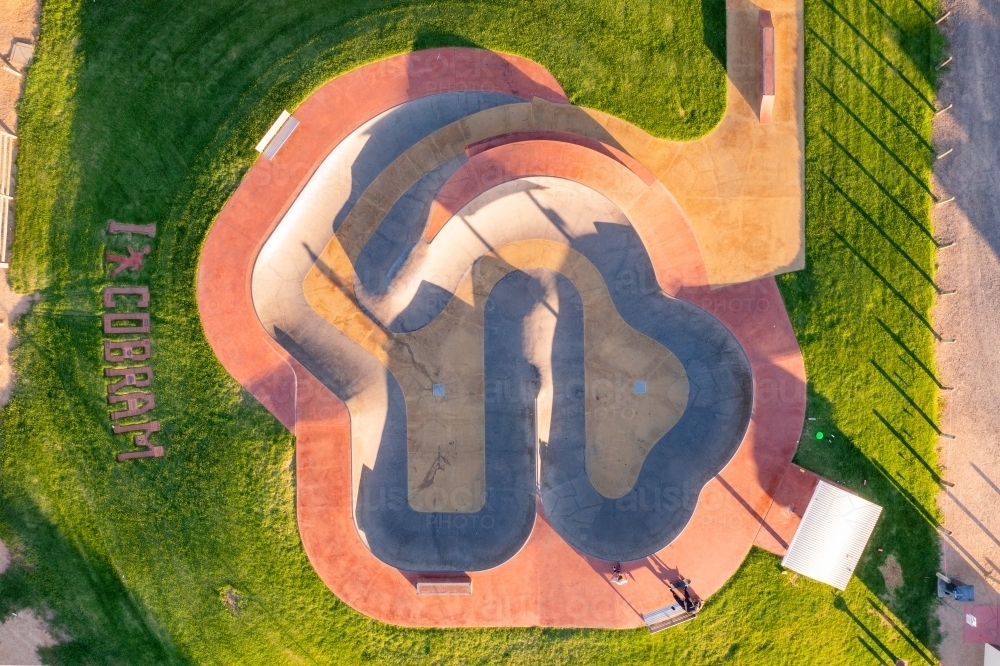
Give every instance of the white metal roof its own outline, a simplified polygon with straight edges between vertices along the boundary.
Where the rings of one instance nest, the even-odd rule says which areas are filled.
[[[829,584],[842,590],[846,588],[882,511],[881,507],[830,484],[820,480],[782,562],[783,566],[812,579]]]

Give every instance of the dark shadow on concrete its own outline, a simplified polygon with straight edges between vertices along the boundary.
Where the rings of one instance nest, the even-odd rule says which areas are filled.
[[[426,325],[439,315],[453,298],[453,293],[435,284],[422,280],[411,301],[394,319],[388,328],[393,332],[409,332],[417,330]]]
[[[499,301],[492,314],[505,323],[487,322],[484,344],[486,349],[485,386],[502,386],[499,399],[486,401],[486,501],[482,509],[473,513],[429,513],[413,511],[408,502],[407,425],[403,394],[390,372],[386,372],[390,385],[389,412],[374,467],[363,471],[354,515],[375,556],[393,566],[410,571],[473,571],[493,568],[513,556],[528,539],[535,520],[535,432],[532,410],[537,389],[537,371],[523,358],[524,334],[522,322],[536,304],[525,282],[532,281],[526,274],[515,272],[500,281],[494,291]]]
[[[374,294],[384,294],[407,258],[421,240],[425,222],[428,218],[433,200],[444,184],[465,161],[466,157],[462,154],[447,161],[426,174],[395,202],[359,254],[355,264],[355,273],[365,290]]]
[[[762,47],[759,24],[760,7],[747,1],[747,9],[730,9],[731,22],[727,30],[734,35],[741,35],[745,38],[734,38],[732,45],[736,50],[727,47],[725,64],[728,78],[759,120],[761,109],[760,83],[761,51]]]
[[[473,113],[497,106],[527,101],[517,96],[490,92],[474,91],[457,91],[419,97],[388,111],[369,128],[369,139],[351,166],[351,191],[348,200],[332,221],[334,231],[338,230],[363,193],[379,175],[408,148],[436,131]]]
[[[722,476],[717,476],[719,482],[740,504],[747,512],[751,514],[754,518],[769,535],[779,544],[785,549],[789,546],[784,540],[770,525],[765,522],[764,516],[760,515],[745,499],[742,495],[727,482]]]

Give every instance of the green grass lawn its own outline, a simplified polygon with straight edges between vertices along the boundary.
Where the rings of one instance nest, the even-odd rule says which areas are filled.
[[[781,572],[777,559],[757,550],[694,623],[650,637],[642,631],[493,630],[413,631],[378,624],[346,608],[317,579],[301,548],[293,514],[292,436],[224,373],[203,338],[193,297],[198,251],[211,222],[256,155],[251,147],[281,108],[291,108],[329,77],[382,56],[431,45],[476,45],[520,54],[540,62],[556,75],[574,101],[621,116],[661,136],[690,139],[712,129],[724,110],[724,2],[613,2],[358,2],[347,6],[316,2],[90,2],[51,0],[44,5],[38,57],[29,75],[22,111],[14,285],[21,290],[41,290],[42,300],[19,324],[18,389],[0,424],[0,536],[15,552],[15,564],[0,580],[0,613],[35,606],[72,639],[44,652],[48,662],[69,664],[222,663],[614,663],[877,664],[898,657],[929,664],[937,636],[930,593],[938,553],[934,535],[936,388],[928,316],[933,297],[934,247],[927,235],[931,65],[940,45],[928,12],[915,0],[807,1],[807,270],[780,280],[805,355],[810,379],[810,420],[798,461],[880,502],[887,510],[857,576],[845,594]],[[99,293],[104,284],[103,246],[122,247],[101,232],[107,219],[159,223],[153,252],[137,282],[151,285],[156,408],[168,457],[119,466],[112,461],[126,438],[111,435],[104,395]],[[901,562],[904,585],[889,596],[878,568],[891,553]],[[241,599],[236,613],[223,602],[231,590]],[[817,444],[815,427],[835,436]]]

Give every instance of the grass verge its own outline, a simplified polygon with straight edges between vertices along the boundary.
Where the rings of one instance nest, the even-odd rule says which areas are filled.
[[[935,68],[943,46],[941,34],[933,27],[934,5],[917,0],[886,3],[810,0],[806,16],[806,169],[807,269],[778,279],[804,354],[809,382],[809,417],[795,461],[848,486],[886,508],[872,541],[872,545],[857,574],[871,590],[891,600],[890,606],[928,646],[938,642],[933,579],[940,558],[936,528],[940,519],[935,500],[941,478],[937,461],[940,384],[935,373],[930,312],[938,292],[934,281],[936,245],[930,220],[931,125],[934,109]],[[900,564],[903,584],[889,595],[880,569],[891,556]],[[817,441],[817,430],[827,435]]]
[[[45,4],[39,50],[23,100],[14,285],[42,291],[42,301],[19,324],[20,345],[13,358],[21,383],[0,425],[0,536],[19,556],[0,582],[0,612],[34,606],[74,639],[46,652],[52,663],[489,663],[646,663],[686,659],[694,663],[862,663],[874,654],[927,662],[936,637],[926,577],[936,564],[933,437],[921,425],[920,411],[936,422],[935,391],[920,366],[933,370],[926,319],[934,292],[913,264],[932,275],[933,249],[914,226],[927,223],[927,154],[929,67],[935,36],[914,0],[852,6],[809,0],[807,115],[809,269],[780,281],[803,345],[812,382],[810,412],[835,439],[801,446],[800,462],[873,497],[888,508],[875,539],[886,552],[869,554],[846,594],[780,573],[775,558],[756,551],[696,622],[654,637],[638,632],[527,630],[411,631],[380,625],[346,608],[318,581],[301,549],[293,517],[292,438],[221,370],[201,333],[192,289],[199,247],[211,222],[253,158],[252,144],[282,107],[291,107],[327,78],[383,55],[435,45],[475,45],[518,53],[543,63],[559,78],[574,101],[618,115],[664,137],[692,138],[715,126],[724,108],[720,2],[585,3],[361,2],[336,7],[315,2],[94,3],[51,0]],[[101,231],[108,218],[159,224],[153,252],[135,281],[151,285],[157,409],[170,454],[153,466],[111,463],[122,438],[112,438],[103,397],[99,292],[104,283],[103,246],[124,249]],[[900,559],[904,584],[889,595],[878,568],[890,552]],[[871,412],[874,407],[905,439],[909,449]]]

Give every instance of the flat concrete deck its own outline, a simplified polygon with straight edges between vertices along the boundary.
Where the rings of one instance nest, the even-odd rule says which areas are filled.
[[[256,162],[210,232],[199,270],[199,301],[207,336],[227,369],[297,435],[297,516],[306,551],[321,577],[348,604],[383,621],[420,626],[638,626],[644,613],[670,601],[667,581],[688,576],[701,596],[713,593],[735,571],[758,532],[797,443],[804,411],[804,370],[778,291],[771,279],[710,291],[694,235],[669,192],[629,158],[564,140],[508,142],[472,156],[440,141],[429,170],[391,191],[371,187],[410,147],[370,150],[373,167],[337,177],[335,166],[362,157],[381,124],[418,101],[435,106],[437,122],[406,134],[410,146],[456,122],[441,108],[450,91],[474,87],[458,112],[470,115],[532,99],[530,131],[551,107],[566,105],[557,84],[536,65],[513,57],[463,49],[441,49],[392,58],[344,75],[321,88],[294,113],[301,126],[272,162]],[[624,374],[647,373],[649,359],[679,360],[661,387],[650,373],[649,397],[669,411],[682,376],[689,386],[680,419],[650,424],[665,431],[652,447],[638,446],[618,464],[591,440],[586,390],[581,424],[578,395],[554,388],[613,360],[587,358],[588,303],[599,303],[583,285],[589,265],[628,330],[657,347],[635,356]],[[449,332],[465,351],[478,339],[481,368],[439,368],[453,379],[435,383],[433,373],[406,372],[407,336],[419,336],[464,303]],[[426,569],[429,555],[445,563],[438,571],[492,568],[472,574],[474,594],[468,597],[417,597],[407,568]],[[448,454],[483,464],[434,465],[435,418],[464,434]],[[450,229],[479,231],[484,247],[457,261],[429,261],[434,248],[469,248]],[[412,485],[441,474],[463,492],[424,503]],[[485,386],[525,382],[537,393],[491,403]],[[502,213],[529,195],[550,197],[516,223],[504,226]],[[610,565],[600,560],[625,559],[636,585],[609,585]],[[412,409],[425,410],[429,449],[405,427]],[[423,546],[371,537],[414,528],[429,537]],[[464,200],[460,208],[426,239],[434,211]],[[656,276],[650,290],[623,287],[623,273]],[[417,275],[426,288],[395,299],[394,277],[407,289]],[[307,193],[323,172],[338,186],[311,197]],[[434,333],[418,349],[448,348],[449,339]],[[284,231],[283,220],[304,220],[305,237]],[[501,166],[495,184],[481,188],[488,165]],[[480,390],[450,390],[475,377],[481,372]],[[465,275],[436,267],[481,266]],[[534,502],[539,459],[542,507]],[[351,221],[352,211],[370,204],[374,210]],[[414,300],[421,304],[416,317],[404,314]],[[458,174],[479,178],[471,190]],[[338,239],[354,238],[351,253]],[[477,354],[457,355],[474,366]],[[451,396],[463,399],[441,412]],[[427,299],[427,288],[447,297]]]

